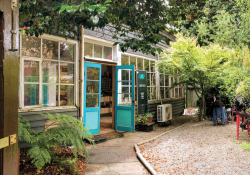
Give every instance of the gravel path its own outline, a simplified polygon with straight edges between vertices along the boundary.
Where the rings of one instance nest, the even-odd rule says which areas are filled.
[[[159,174],[196,174],[200,175],[202,174],[206,175],[214,174],[223,175],[221,174],[230,175],[250,175],[250,152],[243,150],[238,142],[236,142],[236,123],[224,126],[220,125],[214,127],[211,121],[205,121],[203,122],[193,122],[186,124],[186,125],[155,140],[140,146],[141,153],[144,157]],[[246,131],[244,132],[240,132],[240,143],[244,140],[248,141],[249,139]]]

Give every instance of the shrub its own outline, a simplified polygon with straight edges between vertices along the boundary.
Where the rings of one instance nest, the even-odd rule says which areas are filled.
[[[54,116],[48,113],[43,115],[52,121],[50,125],[46,126],[45,130],[40,132],[36,132],[31,129],[29,122],[20,116],[19,119],[19,139],[30,143],[30,147],[27,153],[28,156],[32,159],[31,163],[35,165],[39,171],[41,169],[45,166],[43,165],[53,162],[57,162],[60,166],[71,165],[70,167],[76,167],[76,160],[80,157],[85,157],[87,160],[89,156],[85,144],[84,139],[88,140],[90,143],[94,144],[93,140],[90,138],[94,137],[83,127],[83,123],[79,120],[71,116],[57,114]],[[66,156],[62,157],[57,154],[65,145],[71,148],[73,156]]]

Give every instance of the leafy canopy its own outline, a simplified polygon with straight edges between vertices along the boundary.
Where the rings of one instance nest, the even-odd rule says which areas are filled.
[[[228,66],[228,62],[235,57],[236,54],[234,50],[229,49],[220,47],[219,45],[211,44],[209,46],[203,47],[199,46],[196,38],[186,37],[181,34],[177,34],[177,42],[170,42],[170,48],[165,51],[170,54],[162,53],[162,58],[164,58],[158,65],[159,70],[167,75],[179,78],[179,82],[176,82],[173,86],[177,84],[185,84],[194,88],[195,91],[199,98],[201,106],[200,107],[200,121],[203,116],[205,104],[205,96],[210,88],[215,87],[218,83],[219,77],[223,75],[223,70]]]
[[[167,7],[164,0],[153,0],[149,1],[141,0],[98,0],[100,1],[92,0],[76,0],[72,1],[68,0],[20,0],[20,21],[21,25],[26,27],[24,32],[28,34],[38,36],[44,33],[56,33],[68,38],[80,38],[80,31],[82,24],[86,29],[104,28],[108,29],[112,36],[115,38],[121,37],[123,41],[115,43],[120,45],[122,51],[125,51],[130,48],[135,51],[140,51],[147,53],[155,54],[156,50],[160,53],[161,49],[154,46],[161,41],[168,42],[169,40],[159,33],[166,31],[167,15]]]

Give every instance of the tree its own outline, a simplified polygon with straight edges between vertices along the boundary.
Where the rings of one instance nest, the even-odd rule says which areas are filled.
[[[166,29],[167,18],[166,17],[167,7],[164,0],[153,0],[149,1],[139,0],[79,0],[20,0],[20,20],[21,26],[25,26],[24,30],[22,31],[28,34],[38,36],[44,33],[54,33],[59,34],[67,38],[80,38],[80,31],[82,24],[86,29],[105,28],[103,27],[109,28],[115,38],[122,37],[123,42],[114,43],[120,45],[122,51],[126,51],[129,47],[134,51],[141,51],[144,53],[149,53],[154,54],[163,50],[154,46],[161,41],[168,42],[168,38],[163,36],[160,32],[164,32]],[[134,35],[132,38],[130,34]]]
[[[204,115],[205,103],[205,96],[209,89],[216,86],[218,78],[230,59],[234,57],[236,53],[232,50],[220,47],[219,45],[210,44],[209,46],[205,47],[199,46],[196,38],[186,37],[180,34],[176,36],[178,37],[177,41],[170,44],[171,48],[167,50],[170,54],[162,53],[162,58],[166,58],[158,64],[159,70],[164,73],[179,78],[179,82],[173,85],[174,86],[177,84],[185,84],[194,87],[196,93],[199,98],[200,105],[200,109],[199,120],[201,121]]]

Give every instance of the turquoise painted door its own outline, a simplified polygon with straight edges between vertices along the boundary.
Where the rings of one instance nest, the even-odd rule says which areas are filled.
[[[91,134],[98,134],[100,131],[100,114],[101,84],[101,64],[87,63],[86,61],[85,66],[84,87],[84,127],[89,130]]]
[[[123,131],[134,132],[134,124],[135,126],[134,119],[134,66],[132,65],[127,65],[125,66],[116,66],[116,86],[115,115],[115,129],[118,130]]]

